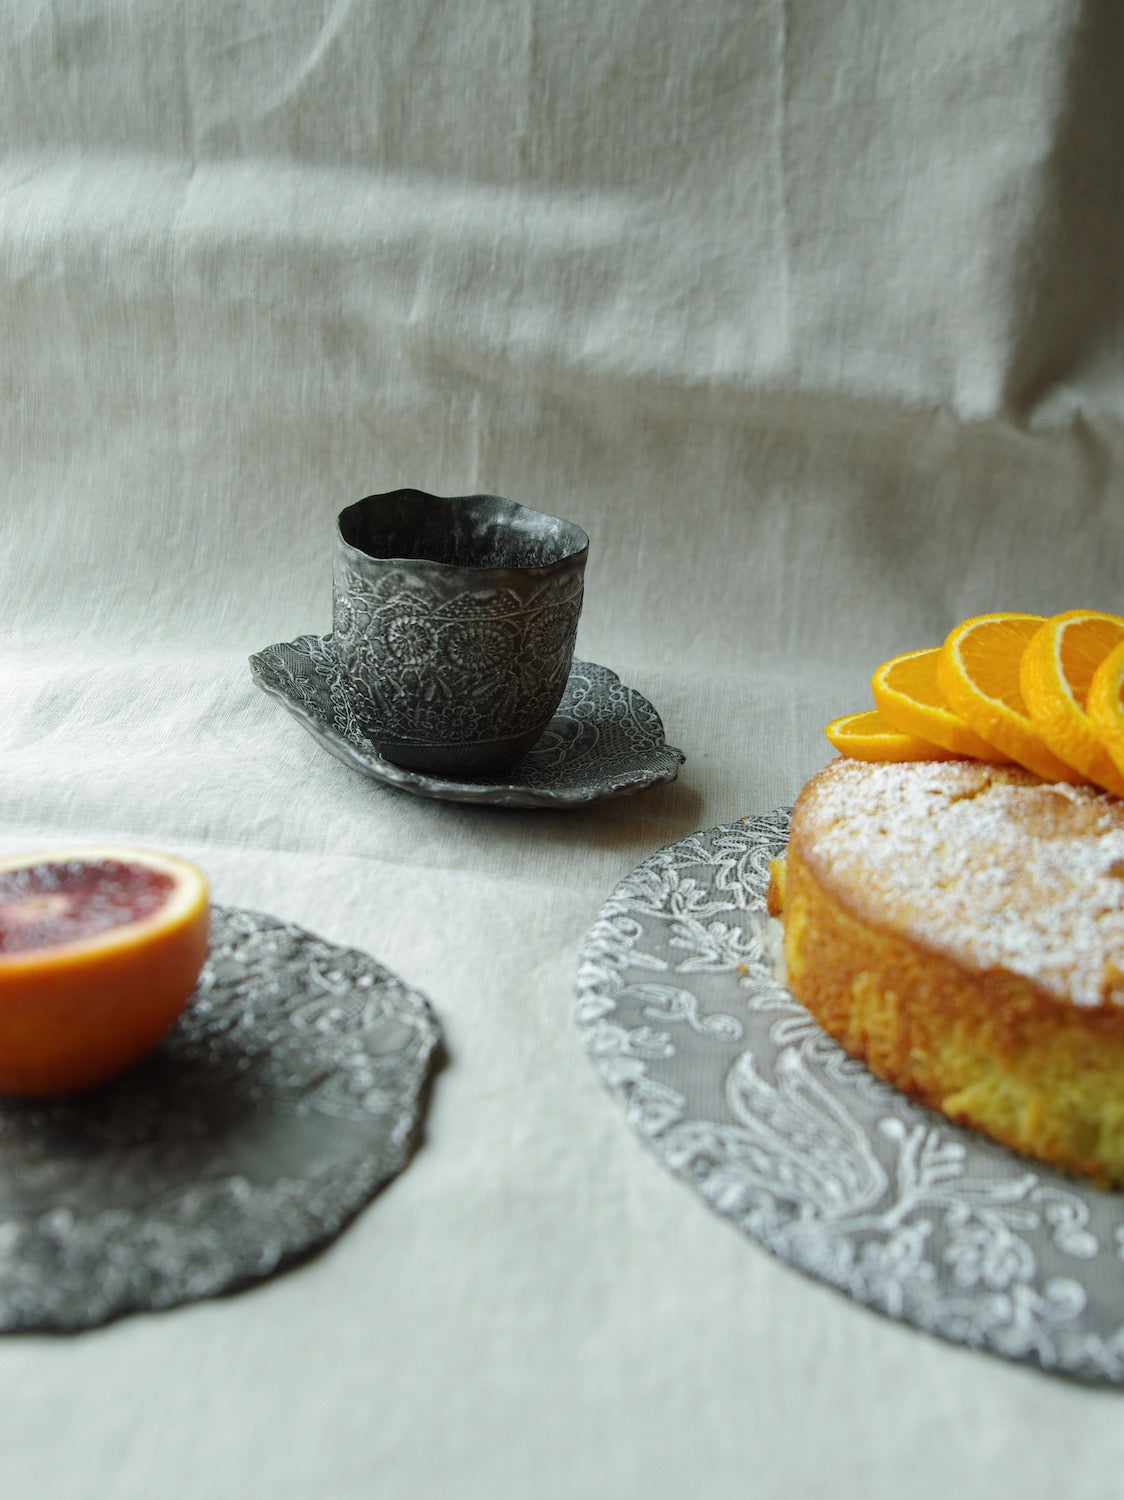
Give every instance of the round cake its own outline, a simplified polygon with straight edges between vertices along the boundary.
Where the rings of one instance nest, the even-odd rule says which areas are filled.
[[[1108,1186],[1124,1186],[1124,801],[1090,787],[1050,784],[1021,769],[966,760],[882,764],[839,759],[811,779],[797,800],[786,858],[773,869],[769,909],[782,917],[788,986],[830,1034],[881,1077],[955,1121],[980,1129],[1005,1145]]]

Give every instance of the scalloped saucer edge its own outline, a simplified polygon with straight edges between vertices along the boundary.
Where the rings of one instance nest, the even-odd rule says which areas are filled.
[[[410,771],[385,760],[357,723],[336,660],[330,636],[306,635],[267,647],[249,657],[250,670],[259,688],[280,702],[328,752],[352,768],[376,780],[424,798],[523,808],[567,808],[585,806],[674,781],[686,756],[665,742],[662,720],[653,705],[608,668],[575,659],[559,710],[541,738],[504,780],[454,780]]]

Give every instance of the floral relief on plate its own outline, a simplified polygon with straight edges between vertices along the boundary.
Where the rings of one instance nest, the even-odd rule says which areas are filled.
[[[324,749],[346,765],[375,780],[423,798],[510,807],[554,809],[579,808],[674,781],[685,758],[682,751],[666,743],[662,720],[650,701],[604,666],[575,659],[557,712],[537,743],[501,780],[483,778],[460,780],[408,770],[388,761],[359,725],[346,679],[338,663],[332,638],[307,635],[262,649],[250,658],[251,673],[261,690],[280,701]]]
[[[579,964],[577,1018],[587,1048],[634,1129],[706,1203],[773,1254],[874,1309],[946,1339],[1089,1380],[1124,1384],[1124,1195],[1099,1191],[946,1121],[876,1078],[830,1039],[777,978],[778,929],[763,905],[770,861],[786,848],[789,812],[783,809],[694,835],[649,857],[615,889],[585,940]]]

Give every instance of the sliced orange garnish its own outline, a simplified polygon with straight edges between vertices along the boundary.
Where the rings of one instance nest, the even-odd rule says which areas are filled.
[[[1043,616],[1011,612],[1000,612],[968,618],[952,630],[941,647],[937,665],[937,683],[950,707],[982,738],[1007,757],[1049,781],[1079,782],[1085,779],[1050,750],[1030,718],[1023,699],[1019,679],[1021,659],[1026,646],[1044,620]]]
[[[970,728],[963,718],[950,708],[938,686],[936,672],[940,648],[929,648],[901,654],[882,664],[875,672],[871,685],[876,708],[889,727],[919,737],[955,755],[1000,762],[1007,758]]]
[[[825,734],[837,751],[850,758],[867,761],[943,760],[953,758],[948,751],[917,736],[899,731],[890,726],[875,709],[838,717],[826,726]]]
[[[1118,771],[1124,776],[1124,641],[1109,653],[1094,672],[1086,700],[1086,709],[1091,726],[1110,756]]]
[[[73,1093],[110,1080],[152,1050],[191,996],[206,954],[208,935],[208,890],[205,876],[193,865],[172,856],[128,848],[88,848],[0,859],[0,1094],[45,1095]]]
[[[1091,781],[1120,796],[1124,796],[1124,779],[1089,720],[1085,705],[1095,671],[1110,652],[1124,639],[1124,617],[1094,611],[1072,610],[1052,617],[1037,629],[1027,645],[1020,665],[1020,685],[1024,702],[1037,731],[1053,753]]]

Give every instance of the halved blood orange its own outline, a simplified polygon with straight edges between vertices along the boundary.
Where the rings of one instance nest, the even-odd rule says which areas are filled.
[[[75,1093],[110,1080],[150,1052],[184,1008],[193,991],[206,954],[208,930],[208,886],[200,869],[174,856],[129,848],[97,847],[26,855],[0,860],[0,1093],[25,1097]]]
[[[834,748],[847,757],[867,761],[897,762],[913,760],[942,760],[954,758],[950,752],[915,735],[896,730],[885,721],[877,710],[866,710],[836,718],[825,727],[825,734]]]

